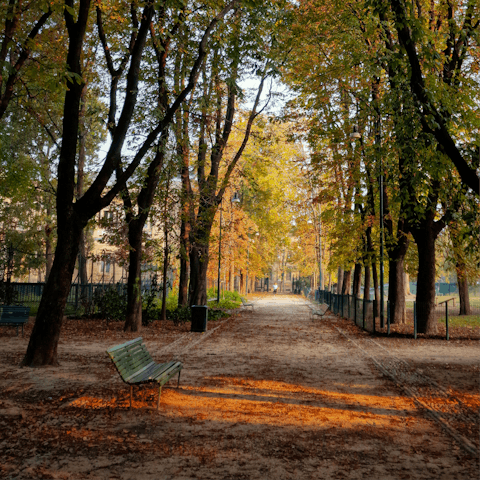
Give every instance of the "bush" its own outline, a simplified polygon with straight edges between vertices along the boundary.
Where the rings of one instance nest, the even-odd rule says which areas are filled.
[[[125,320],[126,315],[127,295],[125,288],[110,286],[104,289],[96,289],[93,296],[93,303],[98,309],[98,316],[107,320],[107,322],[111,320]]]
[[[178,307],[178,306],[173,309],[167,309],[167,319],[172,320],[175,326],[191,321],[191,311],[190,307]]]
[[[151,323],[156,319],[160,317],[161,311],[161,304],[159,308],[159,303],[157,299],[158,295],[163,291],[163,286],[158,285],[158,278],[157,274],[154,274],[151,279],[150,288],[144,291],[142,297],[142,325],[147,326]]]

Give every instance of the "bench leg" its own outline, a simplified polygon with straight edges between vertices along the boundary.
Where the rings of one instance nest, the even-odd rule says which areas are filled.
[[[133,391],[133,387],[131,384],[130,389],[130,410],[132,410],[132,403]]]
[[[181,371],[180,369],[179,373],[177,385],[177,390],[179,388],[180,378]]]

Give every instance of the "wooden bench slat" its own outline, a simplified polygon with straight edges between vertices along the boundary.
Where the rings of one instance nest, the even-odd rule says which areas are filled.
[[[110,348],[107,351],[109,354],[121,349],[123,349],[128,346],[133,345],[136,343],[137,343],[141,344],[143,339],[141,338],[143,337],[139,337],[137,338],[129,341],[123,344],[117,345]]]
[[[151,363],[141,366],[140,365],[138,369],[129,371],[125,379],[126,383],[127,382],[137,383],[137,378],[135,378],[141,374],[141,373],[145,371],[150,367],[154,367],[156,364],[152,361]]]
[[[149,352],[144,349],[135,349],[137,350],[127,352],[123,355],[117,355],[111,359],[118,365],[122,365],[134,362],[135,361],[140,358],[146,357],[151,358]]]
[[[157,377],[161,375],[164,372],[171,368],[174,364],[176,363],[172,361],[165,364],[154,364],[137,376],[135,376],[133,380],[137,383],[140,382],[153,382],[153,381],[157,382]]]
[[[112,360],[120,362],[123,359],[133,355],[139,352],[146,351],[145,347],[140,345],[135,345],[133,346],[125,349],[121,351],[118,351],[112,354],[109,354],[112,359]]]
[[[122,375],[127,375],[131,372],[137,371],[147,365],[153,362],[153,360],[147,353],[141,356],[137,356],[133,358],[127,358],[121,363],[113,362],[116,364],[117,368]]]
[[[177,362],[168,369],[161,373],[158,373],[155,379],[156,382],[161,384],[162,385],[167,382],[170,378],[183,368],[183,365],[179,362]]]

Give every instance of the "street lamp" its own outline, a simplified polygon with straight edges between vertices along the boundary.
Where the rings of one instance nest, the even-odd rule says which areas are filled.
[[[379,180],[380,208],[380,327],[384,329],[384,254],[384,201],[383,191],[384,187],[383,184],[384,180],[383,175],[383,159],[380,151],[381,141],[381,123],[380,112],[378,111],[378,116],[375,123],[375,143],[380,159],[380,176]],[[388,325],[388,335],[390,332],[390,322]]]
[[[380,327],[384,328],[384,252],[384,221],[383,184],[383,166],[382,157],[380,154],[380,175],[379,179],[380,211]],[[379,114],[375,122],[375,144],[377,149],[378,154],[381,142],[381,129],[380,131],[381,123],[380,116]],[[350,135],[350,139],[355,140],[362,137],[358,130],[358,126],[354,124],[353,131]],[[375,330],[375,323],[374,328]]]

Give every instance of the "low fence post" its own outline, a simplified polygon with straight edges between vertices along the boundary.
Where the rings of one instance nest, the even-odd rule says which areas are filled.
[[[446,318],[446,339],[448,342],[449,338],[449,319],[448,314],[449,316],[448,307],[448,301],[445,302]]]

